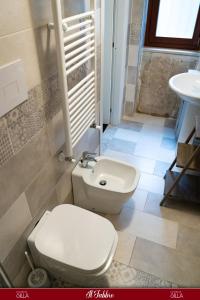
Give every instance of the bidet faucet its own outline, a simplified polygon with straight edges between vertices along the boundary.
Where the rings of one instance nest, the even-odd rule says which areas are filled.
[[[94,156],[97,154],[95,153],[91,153],[87,151],[84,151],[82,154],[80,161],[81,163],[81,167],[86,168],[88,167],[88,162],[91,161],[97,162],[97,161]]]

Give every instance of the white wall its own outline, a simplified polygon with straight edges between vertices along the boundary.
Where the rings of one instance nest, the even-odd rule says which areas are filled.
[[[114,0],[105,1],[107,0],[104,1],[104,16],[103,20],[104,22],[102,30],[104,30],[103,33],[103,39],[102,50],[103,54],[102,71],[102,90],[103,112],[103,123],[106,124],[110,123],[110,114],[111,94],[111,90],[112,68],[112,55],[113,47],[112,49],[113,35],[113,16]]]
[[[120,123],[122,115],[124,95],[126,71],[127,46],[128,30],[129,20],[130,0],[116,0],[115,5],[116,3],[115,9],[114,32],[114,39],[113,62],[113,70],[112,89],[111,108],[112,106],[111,119],[111,125],[117,125]]]

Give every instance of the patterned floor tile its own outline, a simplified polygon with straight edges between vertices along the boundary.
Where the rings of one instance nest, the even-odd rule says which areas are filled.
[[[149,288],[153,287],[158,288],[164,288],[162,287],[168,288],[173,286],[174,284],[168,281],[159,278],[155,276],[142,271],[138,270],[115,261],[113,261],[109,269],[105,275],[94,281],[88,282],[87,287],[98,288],[126,288],[124,287],[131,288]],[[52,279],[52,288],[64,288],[79,287],[66,282],[60,279]]]

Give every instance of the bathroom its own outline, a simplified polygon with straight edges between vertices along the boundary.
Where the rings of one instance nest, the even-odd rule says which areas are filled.
[[[186,142],[196,123],[195,117],[200,115],[200,109],[196,103],[200,98],[199,92],[184,98],[174,87],[178,74],[185,73],[198,79],[200,68],[199,36],[198,25],[200,21],[199,0],[34,0],[1,0],[0,19],[0,234],[0,287],[29,287],[27,277],[35,271],[30,268],[45,268],[48,274],[48,287],[56,288],[81,287],[161,288],[200,287],[200,215],[199,198],[199,173],[193,169],[185,172],[195,178],[195,183],[189,192],[187,182],[182,181],[182,189],[175,187],[178,197],[166,197],[166,184],[170,167],[176,157],[179,144],[198,147],[198,135]],[[73,242],[67,253],[68,273],[57,276],[53,260],[40,262],[32,249],[33,234],[45,218],[55,217],[60,226],[44,226],[37,241],[42,245],[42,240],[49,236],[48,242],[56,236],[50,236],[57,230],[66,237],[65,246]],[[64,32],[73,26],[87,33],[87,25],[92,27],[94,40],[80,46],[90,54],[91,62],[75,48],[74,52],[86,60],[67,75],[67,86],[63,71],[63,54],[59,28]],[[95,101],[89,109],[94,112],[91,117],[78,109],[73,117],[74,135],[71,140],[69,109],[65,101],[66,89],[77,92],[77,85],[81,82],[95,86]],[[165,42],[152,39],[151,22],[157,8],[157,20],[169,19],[170,11],[178,12],[173,19],[177,30],[174,34],[195,36],[194,40],[190,38],[180,39],[164,38]],[[83,269],[89,270],[90,262],[100,261],[106,252],[111,251],[102,270],[94,276],[85,275]],[[80,274],[76,275],[70,260],[76,261],[80,251]],[[85,258],[88,250],[86,241],[92,244],[93,254],[90,261]],[[72,24],[59,23],[60,11],[63,19],[72,20]],[[88,24],[81,27],[70,17],[80,15],[78,22]],[[172,170],[180,174],[183,168],[175,163]],[[191,19],[190,33],[183,30]],[[177,40],[186,40],[191,42],[178,44]],[[65,54],[69,58],[74,56],[69,51]],[[112,250],[108,247],[112,235]],[[73,39],[67,36],[66,40],[73,43]],[[61,245],[55,243],[54,251]],[[196,201],[184,201],[193,197]],[[80,123],[85,115],[85,123]],[[79,248],[74,247],[78,240]],[[62,221],[57,219],[63,215]]]

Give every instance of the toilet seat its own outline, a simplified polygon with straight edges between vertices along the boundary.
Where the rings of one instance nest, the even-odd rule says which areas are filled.
[[[48,216],[35,237],[35,246],[39,253],[56,261],[60,262],[64,265],[74,268],[80,272],[87,274],[96,274],[101,272],[105,267],[113,256],[113,248],[116,248],[117,233],[110,221],[96,214],[76,206],[68,204],[60,205],[54,208]]]

